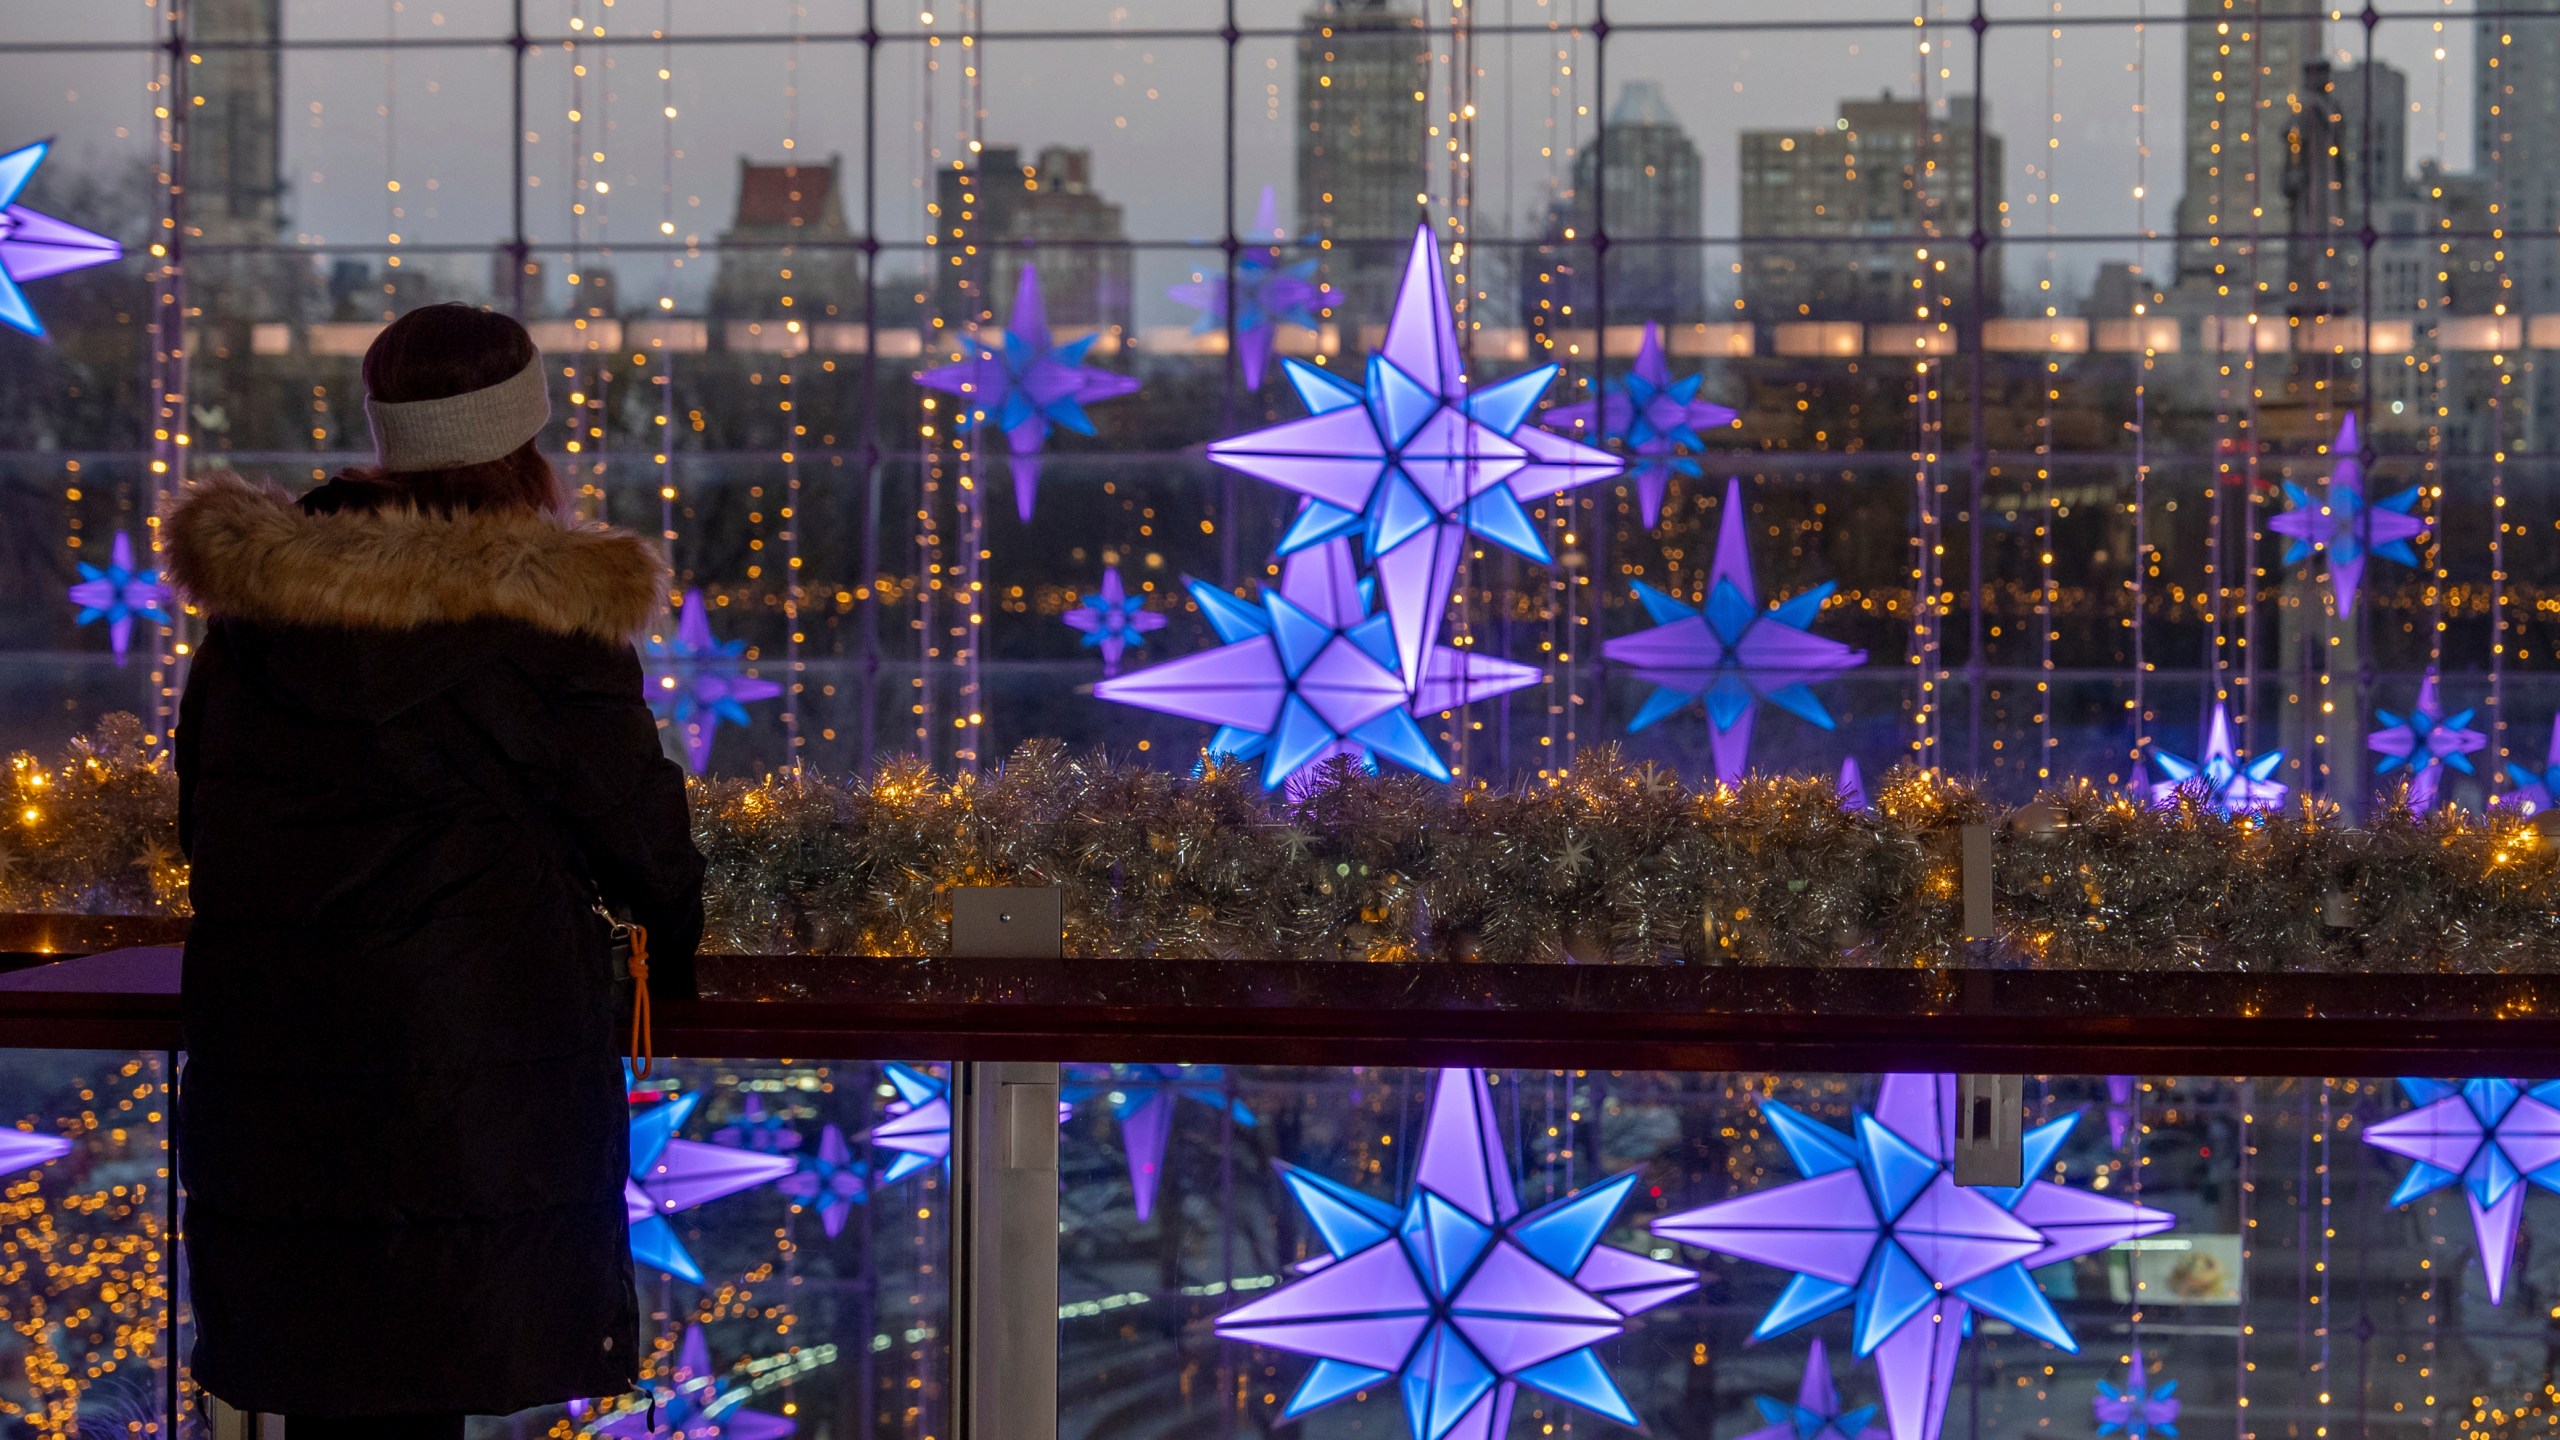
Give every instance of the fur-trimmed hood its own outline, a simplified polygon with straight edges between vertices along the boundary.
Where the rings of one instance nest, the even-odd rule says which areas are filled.
[[[399,506],[311,515],[287,492],[223,472],[193,481],[166,520],[171,576],[180,590],[209,614],[275,624],[396,631],[485,619],[513,619],[548,631],[622,643],[644,629],[663,596],[668,567],[658,547],[635,533],[522,512],[444,516]]]

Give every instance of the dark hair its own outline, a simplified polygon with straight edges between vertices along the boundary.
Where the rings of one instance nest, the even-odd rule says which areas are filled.
[[[494,386],[510,378],[536,359],[539,351],[525,328],[510,316],[466,304],[444,303],[417,307],[390,324],[373,340],[362,361],[362,380],[368,398],[388,403],[443,399]],[[533,439],[503,457],[471,465],[430,471],[387,472],[371,467],[348,471],[340,479],[358,486],[386,488],[420,509],[448,512],[508,509],[561,510],[566,504],[557,475]]]

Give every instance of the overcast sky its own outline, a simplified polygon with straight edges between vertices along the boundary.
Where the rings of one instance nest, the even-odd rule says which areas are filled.
[[[613,34],[773,35],[756,43],[546,47],[527,63],[527,226],[546,248],[571,240],[573,97],[583,117],[575,146],[610,192],[588,196],[587,245],[715,235],[731,217],[739,158],[845,157],[852,222],[860,228],[864,47],[782,38],[860,30],[860,0],[583,0],[530,0],[529,29],[563,36],[573,14]],[[1089,146],[1096,188],[1125,207],[1132,239],[1179,242],[1219,233],[1227,57],[1217,39],[1132,38],[1115,30],[1218,25],[1223,0],[984,0],[983,131],[989,142]],[[306,50],[285,59],[283,122],[290,236],[341,244],[489,243],[510,232],[510,58],[503,44],[402,51]],[[2133,26],[2044,27],[2047,0],[1997,0],[1983,59],[1994,128],[2008,139],[2013,288],[2052,272],[2070,294],[2097,262],[2137,257],[2123,240],[2045,248],[2046,231],[2127,233],[2167,227],[2180,184],[2180,49],[2174,24],[2148,32],[2148,200],[2133,195],[2146,167],[2137,140],[2146,90]],[[1709,234],[1730,236],[1737,222],[1736,137],[1741,130],[1825,125],[1842,97],[1914,92],[1923,66],[1909,4],[1870,0],[1610,0],[1613,22],[1692,18],[1874,20],[1872,28],[1617,33],[1604,64],[1611,97],[1625,80],[1653,80],[1702,149]],[[1480,236],[1529,233],[1570,163],[1563,150],[1589,131],[1579,107],[1602,108],[1597,45],[1536,33],[1477,38],[1475,176]],[[32,54],[0,50],[0,146],[55,134],[61,164],[105,167],[142,152],[152,134],[149,53]],[[880,47],[876,200],[883,239],[920,239],[926,178],[967,136],[956,35],[936,50],[909,38]],[[2378,52],[2411,72],[2411,156],[2469,164],[2469,25],[2415,13],[2384,22]],[[1278,34],[1243,41],[1235,65],[1239,216],[1248,219],[1264,183],[1290,208],[1295,46]],[[286,0],[287,38],[494,37],[505,32],[511,0]],[[0,0],[0,41],[147,39],[158,11],[137,0]],[[627,298],[669,291],[690,307],[708,286],[711,261],[626,253],[613,260]],[[1188,318],[1161,293],[1200,260],[1164,252],[1138,259],[1142,324]],[[1971,90],[1975,59],[1969,30],[1930,29],[1932,90]],[[1475,0],[1481,23],[1543,24],[1590,0]],[[1247,26],[1291,26],[1303,0],[1240,0]],[[2132,14],[2141,0],[2064,0],[2065,16]],[[884,3],[883,25],[922,32],[921,12]],[[1003,30],[1086,31],[1073,39],[1001,39]],[[476,281],[488,268],[477,258],[450,264]]]

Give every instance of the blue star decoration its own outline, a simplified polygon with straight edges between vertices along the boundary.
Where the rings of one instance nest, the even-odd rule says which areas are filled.
[[[1883,1431],[1869,1424],[1881,1408],[1873,1404],[1845,1410],[1830,1371],[1826,1346],[1820,1338],[1812,1339],[1797,1398],[1792,1405],[1761,1395],[1752,1399],[1764,1422],[1764,1428],[1746,1433],[1740,1440],[1887,1440]]]
[[[753,723],[745,704],[778,697],[784,688],[778,683],[743,672],[744,640],[717,641],[709,627],[707,607],[699,588],[686,591],[678,632],[673,641],[652,638],[646,646],[652,665],[646,689],[652,710],[667,719],[681,735],[687,767],[699,776],[708,764],[717,730],[723,722],[742,727]]]
[[[171,590],[156,570],[137,569],[129,534],[119,530],[113,535],[109,564],[101,568],[84,560],[76,562],[82,579],[67,589],[68,599],[81,607],[74,621],[82,626],[102,619],[108,624],[112,650],[120,664],[128,652],[133,624],[138,618],[169,624],[166,607],[172,598]]]
[[[1019,520],[1028,524],[1035,504],[1041,452],[1057,427],[1088,436],[1097,433],[1085,405],[1136,392],[1138,379],[1085,365],[1085,356],[1099,336],[1090,335],[1063,345],[1054,343],[1035,267],[1023,266],[1014,305],[997,348],[975,343],[976,355],[920,374],[918,383],[961,400],[954,427],[970,433],[991,425],[1004,433],[1011,461]]]
[[[701,1095],[693,1092],[640,1111],[630,1117],[629,1173],[624,1192],[632,1255],[637,1262],[700,1285],[705,1278],[669,1219],[675,1213],[785,1177],[797,1167],[796,1159],[675,1138],[700,1101]]]
[[[46,332],[20,287],[26,282],[76,269],[110,263],[122,257],[118,242],[19,205],[16,201],[50,150],[50,139],[0,155],[0,322],[41,340]]]
[[[2149,1386],[2144,1356],[2137,1340],[2130,1351],[2126,1381],[2121,1387],[2103,1379],[2097,1382],[2098,1395],[2093,1398],[2093,1418],[2098,1422],[2096,1434],[2101,1437],[2123,1436],[2127,1440],[2176,1439],[2179,1433],[2175,1422],[2184,1403],[2176,1397],[2178,1382],[2172,1378],[2155,1387]]]
[[[1524,1214],[1518,1203],[1485,1075],[1479,1070],[1438,1071],[1408,1195],[1400,1207],[1283,1162],[1279,1173],[1326,1250],[1287,1285],[1218,1319],[1217,1334],[1317,1358],[1280,1417],[1285,1422],[1392,1381],[1400,1393],[1413,1440],[1498,1440],[1506,1434],[1517,1387],[1524,1385],[1632,1427],[1641,1422],[1591,1347],[1621,1334],[1629,1317],[1695,1290],[1695,1273],[1597,1243],[1639,1179],[1632,1170]]]
[[[2290,787],[2271,778],[2286,758],[2280,749],[2242,763],[2234,752],[2226,706],[2218,701],[2213,710],[2201,761],[2193,761],[2154,747],[2151,760],[2165,778],[2151,785],[2154,807],[2165,808],[2176,806],[2184,795],[2200,795],[2205,808],[2224,816],[2272,810],[2281,806]]]
[[[874,1145],[897,1153],[878,1183],[891,1184],[948,1159],[951,1143],[948,1086],[942,1081],[897,1061],[883,1065],[884,1078],[896,1096],[890,1102],[891,1118],[874,1127],[867,1137]]]
[[[2401,1077],[2400,1082],[2416,1109],[2368,1126],[2366,1142],[2415,1162],[2387,1203],[2401,1205],[2459,1182],[2466,1194],[2491,1304],[2501,1303],[2514,1255],[2528,1183],[2560,1193],[2560,1080],[2525,1087],[2524,1082],[2501,1078],[2475,1078],[2456,1086],[2425,1077]]]
[[[1259,1124],[1253,1112],[1240,1101],[1230,1100],[1224,1092],[1225,1071],[1218,1065],[1114,1064],[1068,1067],[1075,1078],[1062,1089],[1061,1103],[1071,1109],[1099,1096],[1107,1101],[1119,1123],[1136,1216],[1143,1223],[1151,1218],[1161,1182],[1174,1112],[1184,1098],[1226,1113],[1235,1125],[1250,1128]]]
[[[1951,1174],[1956,1108],[1954,1075],[1897,1074],[1884,1077],[1874,1112],[1855,1116],[1854,1136],[1843,1135],[1774,1100],[1763,1100],[1762,1111],[1804,1180],[1663,1217],[1651,1225],[1657,1235],[1796,1272],[1752,1334],[1763,1340],[1844,1308],[1853,1309],[1856,1353],[1875,1356],[1892,1440],[1938,1440],[1961,1342],[1977,1309],[2075,1354],[2074,1338],[2029,1271],[2173,1227],[2173,1215],[2035,1178],[2016,1188],[1958,1187]],[[2024,1135],[2024,1175],[2045,1174],[2078,1118],[2070,1114]]]

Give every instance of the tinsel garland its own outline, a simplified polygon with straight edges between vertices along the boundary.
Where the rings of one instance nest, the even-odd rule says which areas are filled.
[[[1557,784],[1453,787],[1337,766],[1296,799],[1266,795],[1252,766],[1217,765],[1191,777],[1033,742],[987,774],[943,779],[916,762],[892,762],[861,778],[808,775],[696,782],[696,838],[708,860],[709,949],[726,952],[915,956],[941,949],[954,885],[1055,885],[1063,889],[1070,956],[1907,966],[1981,964],[2060,967],[2509,972],[2560,968],[2560,918],[2552,882],[2560,848],[2521,815],[2440,809],[2421,819],[2386,798],[2360,828],[2320,801],[2262,817],[2222,818],[2195,797],[2162,809],[2083,783],[2005,811],[1962,782],[1907,767],[1886,778],[1870,811],[1844,810],[1829,779],[1766,777],[1702,788],[1600,749]],[[177,914],[185,905],[168,762],[131,717],[114,716],[53,761],[13,757],[9,813],[0,822],[0,909]],[[1962,930],[1961,828],[1993,825],[1996,940],[1966,940]]]

